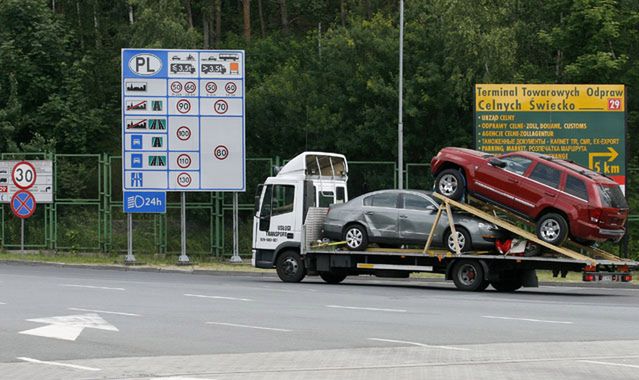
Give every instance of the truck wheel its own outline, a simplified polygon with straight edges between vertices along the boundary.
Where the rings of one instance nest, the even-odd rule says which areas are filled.
[[[331,284],[337,284],[343,281],[347,276],[346,274],[342,274],[333,272],[320,272],[319,275],[326,283]]]
[[[435,191],[451,199],[459,201],[463,197],[465,190],[465,181],[463,175],[459,170],[453,169],[447,169],[440,172],[437,176],[435,182]]]
[[[469,251],[471,248],[472,242],[469,233],[463,228],[456,226],[457,237],[461,253],[462,252]],[[452,232],[450,229],[446,234],[444,241],[445,245],[450,252],[456,253]]]
[[[485,289],[488,283],[484,280],[484,270],[479,261],[473,260],[463,260],[455,264],[452,271],[453,282],[458,289],[468,291],[480,291]]]
[[[514,279],[510,279],[498,281],[492,281],[491,284],[496,291],[501,292],[513,292],[522,287],[522,281],[518,277]]]
[[[364,227],[358,224],[353,224],[346,227],[343,238],[346,242],[348,250],[358,251],[362,251],[366,249],[368,244],[368,240],[366,230]]]
[[[285,251],[279,255],[276,265],[276,270],[279,277],[283,282],[299,282],[306,276],[306,270],[301,256],[296,251]]]
[[[538,238],[548,243],[559,246],[565,241],[568,234],[568,223],[562,215],[555,213],[547,213],[538,220],[536,230]]]

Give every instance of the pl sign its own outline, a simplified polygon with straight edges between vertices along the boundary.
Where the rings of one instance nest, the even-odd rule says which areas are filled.
[[[475,89],[475,145],[478,150],[498,154],[521,150],[536,152],[573,161],[594,171],[602,173],[612,178],[624,188],[626,181],[626,147],[625,136],[626,126],[625,89],[623,85],[567,84],[476,84]]]
[[[244,50],[180,50],[122,49],[122,123],[123,191],[245,191],[245,157]],[[129,203],[125,198],[125,210]]]

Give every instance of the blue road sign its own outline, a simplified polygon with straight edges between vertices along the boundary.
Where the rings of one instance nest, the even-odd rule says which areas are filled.
[[[142,135],[131,135],[131,149],[141,149],[143,148],[142,139],[143,138]]]
[[[166,192],[148,191],[124,191],[124,213],[166,213]]]
[[[143,158],[142,154],[132,154],[131,157],[131,168],[142,168],[143,166]]]
[[[143,185],[143,173],[139,172],[134,172],[132,173],[131,174],[131,180],[130,187],[134,187],[132,188],[138,187],[142,187]]]
[[[28,218],[34,214],[36,207],[36,202],[34,197],[32,193],[26,190],[22,190],[15,193],[12,197],[10,204],[12,210],[15,216],[24,219]]]

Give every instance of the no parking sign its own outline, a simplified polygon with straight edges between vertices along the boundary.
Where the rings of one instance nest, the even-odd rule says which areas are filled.
[[[24,190],[20,190],[13,195],[11,199],[10,205],[13,212],[15,216],[19,218],[24,219],[31,217],[35,211],[36,207],[36,201],[32,193],[28,191]]]

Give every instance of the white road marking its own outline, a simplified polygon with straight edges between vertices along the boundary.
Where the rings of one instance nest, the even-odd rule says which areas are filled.
[[[265,330],[275,331],[286,332],[291,332],[292,330],[277,328],[264,327],[247,325],[219,322],[206,322],[206,324],[218,325],[234,327],[247,328]]]
[[[68,284],[63,284],[59,286],[67,287],[71,287],[84,288],[93,289],[112,290],[124,291],[127,289],[123,288],[110,287],[96,286],[88,285]]]
[[[384,308],[362,307],[346,306],[336,305],[325,305],[326,307],[331,308],[349,309],[354,310],[361,310],[374,311],[395,312],[407,312],[407,310],[401,309],[390,309]]]
[[[241,301],[252,301],[251,299],[241,298],[222,296],[212,296],[208,295],[188,294],[184,294],[184,296],[191,297],[203,298],[212,299],[232,300]]]
[[[90,367],[78,365],[63,363],[54,362],[50,361],[43,361],[31,358],[25,357],[17,357],[18,360],[20,360],[32,363],[49,365],[65,367],[84,370],[91,371],[99,371],[102,369]]]
[[[120,312],[109,311],[101,310],[88,309],[71,307],[67,309],[69,310],[76,311],[81,311],[97,313],[110,314],[126,316],[138,317],[142,316],[139,314]]]
[[[484,318],[494,319],[513,320],[532,322],[542,323],[563,324],[573,324],[573,322],[569,321],[561,321],[545,320],[526,318],[505,317],[497,316],[481,316]]]
[[[612,366],[617,366],[633,368],[639,368],[639,365],[634,365],[618,363],[603,362],[599,361],[587,360],[579,360],[579,362],[595,364],[598,364]]]
[[[106,321],[97,314],[93,313],[85,314],[45,318],[27,319],[28,322],[43,323],[48,325],[19,332],[21,334],[37,336],[64,340],[75,341],[85,328],[91,328],[109,331],[119,331],[117,328]]]
[[[216,379],[204,378],[196,378],[177,376],[172,376],[170,377],[156,377],[149,379],[152,380],[214,380]]]
[[[450,346],[431,345],[415,342],[388,339],[376,338],[367,338],[370,340],[384,342],[398,343],[405,344],[413,345],[423,347],[430,348],[434,348],[450,350],[467,351],[471,350],[467,348],[454,347]]]
[[[0,302],[0,305],[6,305],[6,303],[2,302]]]

